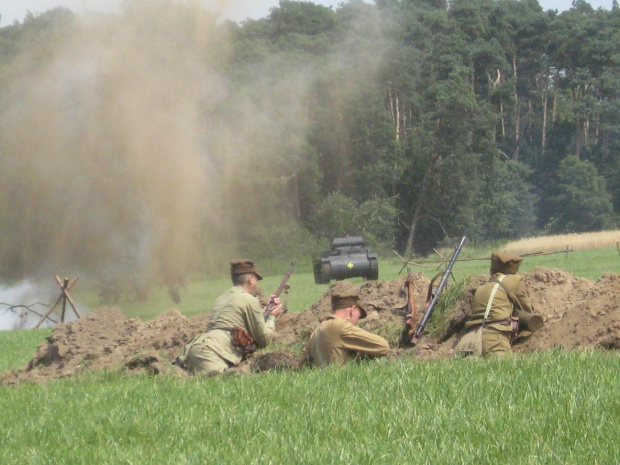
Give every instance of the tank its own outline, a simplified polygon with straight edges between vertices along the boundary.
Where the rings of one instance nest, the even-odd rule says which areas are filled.
[[[319,257],[314,259],[313,264],[315,284],[328,284],[332,279],[337,280],[342,280],[354,277],[361,277],[370,280],[378,280],[378,258],[377,254],[372,253],[361,236],[338,238],[333,239],[330,250],[321,253]]]

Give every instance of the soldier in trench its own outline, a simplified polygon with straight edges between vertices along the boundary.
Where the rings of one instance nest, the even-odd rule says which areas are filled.
[[[263,315],[264,309],[256,297],[258,289],[258,281],[262,279],[253,260],[235,260],[231,264],[231,278],[233,287],[220,296],[215,302],[205,332],[197,336],[184,346],[175,363],[193,372],[211,374],[221,373],[239,364],[258,347],[264,347],[272,341],[275,335],[275,320],[282,311],[279,297],[270,297],[274,304],[266,322]]]
[[[333,294],[331,300],[333,314],[321,323],[317,329],[313,332],[301,355],[301,363],[321,367],[334,363],[342,365],[355,358],[364,358],[386,356],[390,349],[389,343],[382,337],[369,332],[357,326],[358,320],[366,318],[367,312],[358,294]]]
[[[513,254],[500,252],[493,252],[491,256],[490,277],[489,281],[478,288],[474,295],[472,313],[465,325],[466,332],[457,343],[454,350],[456,355],[495,356],[502,357],[510,354],[512,344],[520,329],[524,329],[533,332],[541,328],[544,324],[541,316],[535,315],[521,276],[518,272],[523,259],[519,256]]]

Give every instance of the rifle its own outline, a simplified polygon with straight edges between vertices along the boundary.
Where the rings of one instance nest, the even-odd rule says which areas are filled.
[[[410,339],[404,342],[408,345],[414,346],[418,343],[438,302],[438,300],[446,286],[453,267],[456,260],[463,247],[467,237],[463,236],[459,245],[456,247],[444,272],[439,274],[434,277],[429,286],[429,291],[427,297],[427,306],[422,320]],[[441,275],[441,279],[437,287],[433,290],[433,282]]]
[[[274,306],[274,299],[280,296],[286,285],[290,277],[293,272],[294,264],[292,261],[291,265],[287,271],[282,281],[274,294],[273,298],[270,298],[269,302],[263,314],[265,322],[268,318],[270,313]]]
[[[406,315],[410,315],[405,319],[405,327],[402,332],[401,337],[401,344],[408,344],[412,338],[416,328],[416,309],[414,295],[413,276],[411,272],[411,268],[407,266],[407,277],[405,281],[407,288],[408,299],[405,307]]]

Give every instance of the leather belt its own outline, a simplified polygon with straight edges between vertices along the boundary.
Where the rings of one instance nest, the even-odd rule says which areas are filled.
[[[506,326],[510,326],[510,319],[506,319],[508,320],[492,321],[487,321],[485,326],[489,326],[491,324],[498,324]],[[482,326],[482,323],[478,324],[470,327],[468,330],[477,329]]]

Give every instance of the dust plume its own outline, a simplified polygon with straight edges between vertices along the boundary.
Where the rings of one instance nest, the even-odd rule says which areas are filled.
[[[31,39],[0,76],[2,104],[0,108],[0,214],[0,278],[18,280],[34,276],[71,276],[90,271],[102,276],[140,275],[141,279],[160,279],[166,270],[219,268],[240,251],[253,253],[239,246],[280,222],[295,221],[298,199],[291,196],[291,180],[303,167],[301,154],[312,118],[308,111],[308,93],[316,83],[316,71],[310,63],[286,54],[265,54],[261,60],[231,41],[232,26],[200,3],[168,0],[140,1],[125,2],[121,13],[83,18],[72,16]],[[230,2],[216,2],[222,9]]]
[[[0,121],[2,207],[11,219],[2,225],[2,255],[4,275],[19,278],[40,272],[54,273],[106,267],[123,268],[131,272],[169,266],[187,266],[195,249],[199,223],[211,214],[204,202],[212,194],[210,181],[209,147],[204,138],[208,123],[203,116],[225,99],[226,90],[212,64],[224,48],[222,31],[216,25],[216,17],[196,5],[181,5],[170,2],[137,3],[122,14],[88,22],[75,20],[46,43],[34,42],[13,62],[9,99]]]

